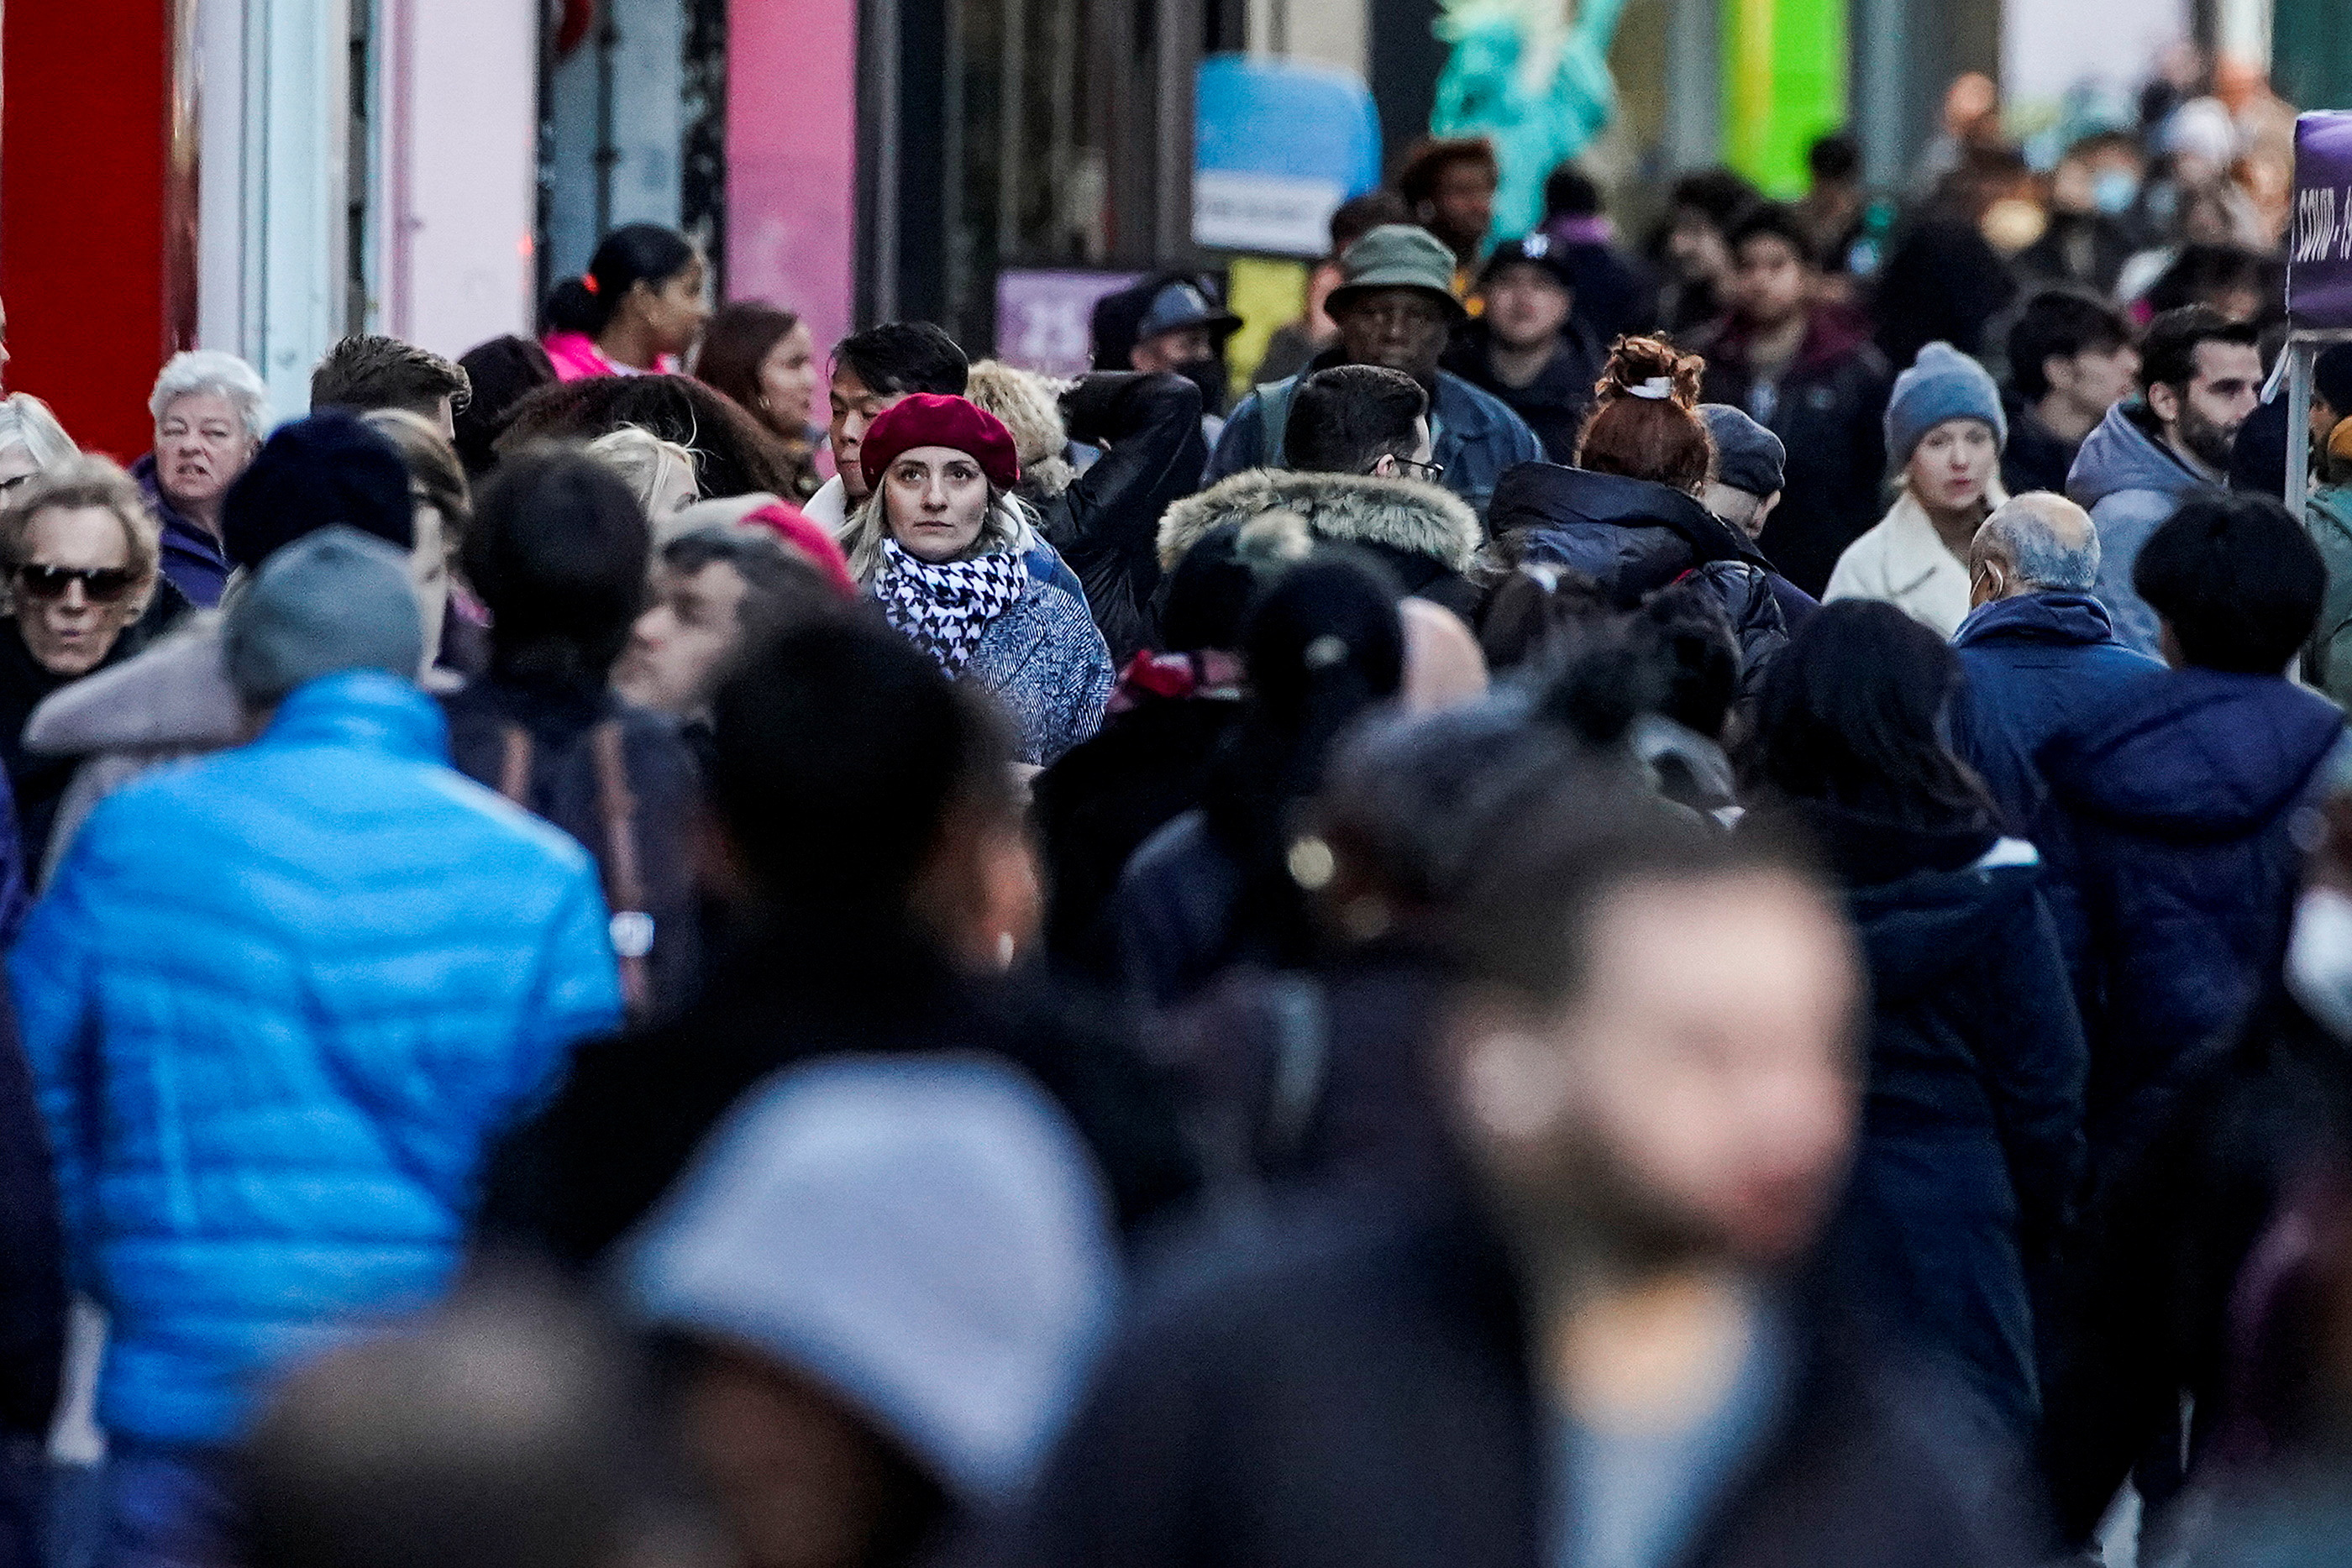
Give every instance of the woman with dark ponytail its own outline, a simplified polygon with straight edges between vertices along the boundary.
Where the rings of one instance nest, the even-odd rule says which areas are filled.
[[[710,312],[704,297],[709,266],[698,246],[675,230],[655,224],[631,224],[604,236],[584,273],[559,283],[545,304],[542,343],[561,382],[570,382],[595,376],[677,371]]]

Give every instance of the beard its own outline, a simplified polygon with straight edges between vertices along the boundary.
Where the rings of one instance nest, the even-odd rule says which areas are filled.
[[[1489,1190],[1499,1226],[1517,1251],[1531,1256],[1557,1256],[1569,1249],[1601,1261],[1625,1277],[1643,1278],[1727,1256],[1733,1249],[1715,1224],[1657,1191],[1597,1142],[1587,1137],[1559,1150],[1539,1168],[1492,1182]]]
[[[2230,464],[2234,442],[2239,427],[2233,424],[2225,426],[2207,420],[2184,398],[2177,429],[2180,444],[2189,454],[2212,469],[2226,471]]]

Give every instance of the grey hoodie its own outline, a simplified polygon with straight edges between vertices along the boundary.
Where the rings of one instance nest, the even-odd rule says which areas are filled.
[[[2134,650],[2154,657],[2158,655],[2158,618],[2131,586],[2138,551],[2192,490],[2212,485],[2152,434],[2153,418],[2139,399],[2117,403],[2085,439],[2069,473],[2067,496],[2091,512],[2103,556],[2095,594],[2109,610],[2116,637]]]

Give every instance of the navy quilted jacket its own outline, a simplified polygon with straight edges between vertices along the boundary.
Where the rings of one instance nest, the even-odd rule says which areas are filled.
[[[2344,732],[2343,714],[2328,701],[2282,678],[2188,669],[2153,675],[2122,688],[2093,723],[2052,740],[2042,752],[2043,776],[2066,819],[2087,943],[2084,983],[2091,1051],[2090,1132],[2095,1166],[2154,1131],[2181,1076],[2219,1048],[2283,956],[2302,858],[2293,838],[2293,818]]]
[[[109,1430],[165,1444],[215,1444],[235,1439],[252,1398],[275,1370],[437,1297],[456,1269],[488,1143],[551,1089],[574,1042],[619,1021],[618,981],[596,876],[579,845],[450,770],[439,710],[405,681],[354,671],[299,688],[256,743],[144,778],[99,805],[26,927],[9,964],[25,1041],[55,1152],[70,1276],[112,1315],[99,1415]]]

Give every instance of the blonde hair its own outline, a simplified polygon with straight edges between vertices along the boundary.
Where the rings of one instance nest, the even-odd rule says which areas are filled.
[[[1000,419],[1013,437],[1024,485],[1032,493],[1050,497],[1066,490],[1076,476],[1065,455],[1069,439],[1057,401],[1067,384],[992,359],[972,363],[964,396],[977,406]]]
[[[848,518],[839,538],[853,577],[860,585],[871,585],[883,559],[883,543],[889,538],[886,486],[877,484]],[[1032,511],[1024,501],[991,485],[988,504],[971,557],[1001,553],[1025,554],[1036,543]]]
[[[638,425],[625,424],[586,444],[585,452],[616,472],[635,494],[641,507],[650,513],[653,500],[674,467],[680,467],[700,488],[696,454],[688,447],[665,439]]]
[[[22,392],[0,399],[0,451],[16,445],[25,448],[38,471],[45,472],[81,454],[44,401]]]
[[[124,529],[130,568],[140,583],[136,593],[125,601],[127,624],[142,613],[155,589],[160,569],[161,526],[136,482],[122,468],[103,456],[78,455],[29,478],[0,511],[0,554],[11,569],[26,562],[26,542],[31,523],[43,510],[100,508],[112,512]]]

